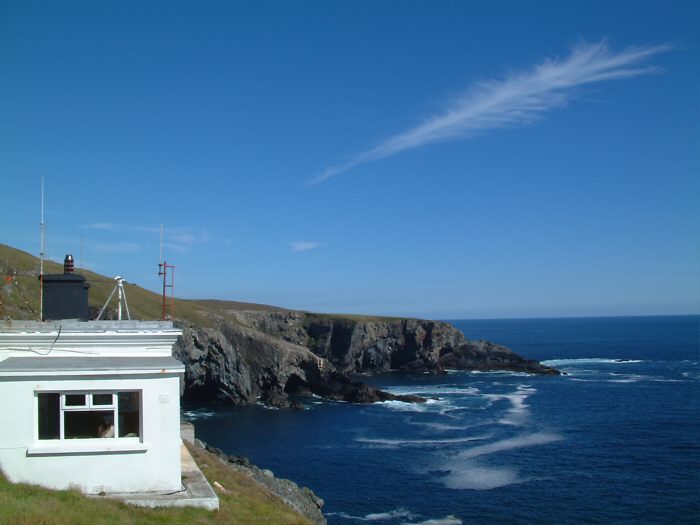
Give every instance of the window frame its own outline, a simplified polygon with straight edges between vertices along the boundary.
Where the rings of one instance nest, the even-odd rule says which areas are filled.
[[[65,444],[72,443],[83,443],[87,444],[98,443],[102,445],[115,442],[124,443],[143,443],[143,390],[134,388],[121,389],[61,390],[38,390],[34,392],[34,441],[39,445]],[[110,437],[70,438],[65,438],[65,414],[73,412],[102,412],[113,415],[114,436]],[[40,439],[39,434],[39,397],[43,394],[59,394],[59,437],[55,439]],[[137,436],[119,436],[119,393],[138,393],[139,432]],[[85,401],[84,405],[68,405],[65,397],[71,395],[85,395]],[[109,393],[112,397],[111,405],[101,405],[94,402],[93,395],[103,395]]]

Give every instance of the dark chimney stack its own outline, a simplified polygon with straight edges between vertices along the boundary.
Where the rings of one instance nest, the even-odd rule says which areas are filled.
[[[74,273],[74,261],[72,255],[66,255],[64,262],[64,273],[44,275],[42,281],[44,290],[43,297],[43,320],[54,320],[73,319],[83,321],[87,321],[89,317],[88,294],[89,285],[84,276]]]

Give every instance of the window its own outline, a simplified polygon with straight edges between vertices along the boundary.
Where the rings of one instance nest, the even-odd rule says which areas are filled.
[[[38,439],[43,440],[72,439],[141,437],[140,412],[140,391],[125,391],[119,392],[50,393],[37,393],[38,409]]]

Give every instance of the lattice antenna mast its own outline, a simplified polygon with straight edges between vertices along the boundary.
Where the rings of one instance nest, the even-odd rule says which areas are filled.
[[[175,266],[166,264],[168,263],[163,260],[163,248],[164,228],[162,223],[161,225],[160,248],[160,258],[158,275],[162,278],[162,320],[173,319],[174,313],[174,274]],[[170,271],[170,281],[168,281],[168,268]],[[170,289],[170,294],[168,297],[168,289]]]
[[[40,234],[40,273],[39,278],[40,286],[39,303],[40,301],[39,310],[39,321],[43,321],[43,288],[44,290],[43,281],[44,271],[45,239],[44,203],[44,179],[42,176],[41,181],[41,211]]]
[[[162,277],[162,320],[169,320],[173,319],[174,311],[174,274],[175,266],[167,264],[165,261],[159,265],[159,271],[158,275]],[[167,272],[170,268],[170,273]],[[170,293],[168,295],[168,288]]]

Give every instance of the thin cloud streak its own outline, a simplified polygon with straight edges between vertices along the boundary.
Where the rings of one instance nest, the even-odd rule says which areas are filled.
[[[668,44],[638,47],[634,46],[617,53],[611,51],[605,40],[594,44],[581,43],[573,47],[570,55],[563,60],[548,59],[525,72],[513,73],[500,79],[479,82],[451,103],[443,113],[430,117],[421,124],[387,139],[376,146],[357,155],[348,162],[327,168],[322,174],[311,180],[309,184],[313,185],[363,164],[389,157],[404,151],[431,143],[466,137],[491,129],[527,125],[543,117],[549,111],[565,106],[574,95],[577,87],[598,82],[628,78],[659,72],[659,67],[636,65],[656,54],[670,50],[672,46]]]
[[[319,242],[307,241],[300,241],[294,242],[289,243],[293,252],[300,252],[318,248],[323,246],[323,244]]]
[[[202,245],[214,242],[218,242],[223,246],[230,246],[233,240],[229,238],[217,236],[204,227],[165,227],[164,229],[164,237],[163,246],[168,249],[171,249],[180,253],[186,252],[198,245]],[[145,234],[154,239],[160,235],[160,227],[156,226],[125,224],[102,222],[94,222],[96,223],[84,224],[81,228],[132,236]]]

